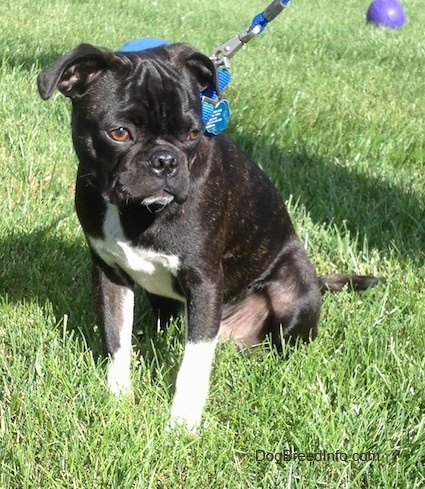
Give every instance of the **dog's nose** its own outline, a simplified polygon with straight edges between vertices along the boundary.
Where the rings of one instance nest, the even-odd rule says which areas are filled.
[[[150,159],[150,165],[155,174],[162,177],[167,176],[173,176],[177,171],[178,164],[178,160],[177,156],[168,150],[160,149],[153,153]]]

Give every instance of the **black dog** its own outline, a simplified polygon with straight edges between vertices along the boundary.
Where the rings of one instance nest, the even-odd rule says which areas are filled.
[[[177,377],[176,390],[171,412],[171,423],[185,423],[190,430],[200,423],[202,411],[208,392],[211,363],[218,338],[230,338],[243,348],[257,345],[268,333],[278,349],[286,338],[308,341],[316,336],[321,304],[321,286],[340,290],[348,281],[362,289],[375,283],[373,278],[339,275],[318,279],[293,226],[280,196],[266,175],[226,136],[211,136],[202,131],[200,91],[216,84],[216,69],[209,58],[186,44],[163,46],[136,53],[117,53],[85,44],[77,47],[41,73],[38,80],[41,97],[47,100],[56,89],[73,101],[72,130],[74,146],[80,162],[76,185],[76,209],[90,248],[93,265],[93,287],[103,335],[104,350],[111,358],[107,384],[116,395],[130,388],[130,365],[134,299],[133,288],[136,283],[146,290],[162,326],[185,305],[187,325],[186,343],[183,361]]]

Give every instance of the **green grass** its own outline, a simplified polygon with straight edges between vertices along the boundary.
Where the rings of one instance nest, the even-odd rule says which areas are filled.
[[[240,355],[229,345],[217,353],[203,427],[195,437],[182,432],[165,433],[175,377],[183,349],[183,331],[180,322],[160,337],[146,333],[134,341],[133,396],[119,401],[108,394],[105,384],[105,364],[100,355],[100,341],[90,295],[89,256],[72,206],[76,161],[70,141],[68,101],[56,96],[46,104],[37,97],[36,73],[81,41],[116,48],[131,38],[154,36],[190,42],[207,53],[242,29],[266,4],[259,1],[240,2],[150,1],[125,0],[121,2],[46,0],[4,1],[0,21],[0,121],[0,217],[0,488],[229,488],[420,488],[425,486],[425,360],[425,266],[424,152],[425,88],[423,74],[425,14],[421,0],[404,0],[408,21],[400,31],[377,29],[364,24],[368,1],[293,1],[285,12],[233,59],[233,81],[226,91],[233,113],[228,133],[259,162],[283,194],[300,235],[320,273],[343,271],[378,274],[387,282],[361,295],[346,293],[325,296],[319,338],[308,347],[297,348],[286,360],[265,351]],[[326,454],[320,461],[281,458],[291,448],[299,453]],[[139,299],[137,329],[148,328],[152,318]],[[335,460],[337,451],[344,453],[343,460]]]

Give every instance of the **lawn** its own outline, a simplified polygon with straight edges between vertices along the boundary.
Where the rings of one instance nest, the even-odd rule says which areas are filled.
[[[216,355],[203,425],[195,437],[182,431],[165,432],[176,374],[183,351],[184,327],[180,321],[158,337],[147,332],[152,318],[141,293],[137,304],[132,371],[134,394],[119,401],[108,393],[105,383],[105,364],[100,355],[100,340],[91,300],[89,255],[72,206],[76,163],[70,139],[70,103],[59,95],[44,103],[35,89],[38,72],[81,41],[116,49],[132,38],[150,36],[189,42],[207,53],[246,27],[267,4],[259,1],[202,3],[193,1],[5,0],[0,17],[0,118],[3,122],[0,137],[0,470],[0,488],[160,488],[227,489],[264,488],[425,488],[425,200],[425,85],[423,80],[425,11],[420,0],[403,0],[408,20],[402,30],[379,29],[364,23],[369,1],[295,0],[266,30],[233,58],[233,79],[226,93],[233,113],[228,132],[258,162],[275,183],[287,203],[296,228],[320,274],[338,271],[373,274],[386,279],[377,287],[362,294],[346,292],[325,295],[319,337],[308,347],[297,347],[284,359],[264,348],[252,354],[239,354],[227,344]]]

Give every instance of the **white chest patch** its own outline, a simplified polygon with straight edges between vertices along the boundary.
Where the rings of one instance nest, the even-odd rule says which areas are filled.
[[[151,293],[162,296],[183,301],[184,297],[173,289],[173,279],[181,265],[178,257],[149,249],[133,246],[125,238],[120,220],[118,207],[108,203],[103,226],[104,238],[89,238],[90,244],[104,262],[113,267],[118,267],[125,271],[135,282]]]

